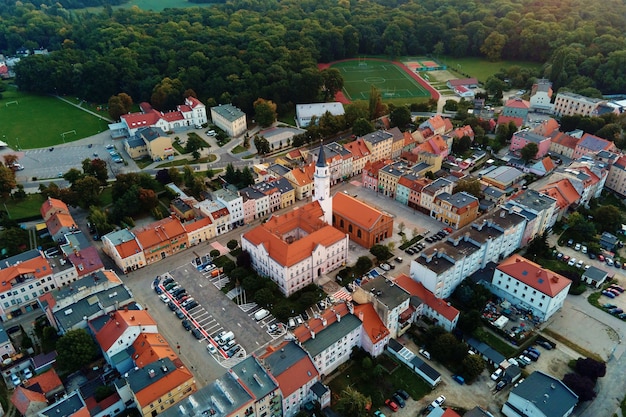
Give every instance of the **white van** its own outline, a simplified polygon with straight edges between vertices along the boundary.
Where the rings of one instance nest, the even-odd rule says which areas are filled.
[[[222,335],[218,341],[219,345],[223,345],[234,339],[234,333],[231,331],[230,331]]]
[[[262,320],[267,317],[270,313],[269,311],[265,309],[261,309],[254,313],[254,317],[256,321],[258,321]]]

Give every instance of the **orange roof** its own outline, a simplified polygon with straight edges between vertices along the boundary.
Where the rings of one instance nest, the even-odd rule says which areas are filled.
[[[431,292],[424,287],[422,283],[415,281],[405,274],[400,274],[395,280],[396,285],[397,285],[411,295],[419,298],[430,308],[445,318],[449,321],[455,320],[460,314],[456,308],[448,304],[445,300],[438,298]]]
[[[33,276],[36,278],[42,278],[51,275],[53,271],[48,262],[41,254],[39,257],[29,259],[18,264],[0,270],[0,292],[5,292],[12,288],[11,281],[23,275],[29,276]]]
[[[91,417],[91,416],[87,407],[85,406],[68,416],[69,417]]]
[[[579,200],[581,196],[576,190],[568,179],[562,179],[558,181],[547,185],[540,189],[539,192],[550,195],[551,197],[558,199],[552,195],[555,191],[559,194],[567,205],[571,205]]]
[[[288,397],[297,390],[306,387],[307,383],[318,378],[319,374],[308,354],[303,354],[302,358],[279,374],[277,375],[273,375],[279,386],[284,398]],[[260,357],[263,359],[275,354],[280,354],[280,350],[286,345],[293,342],[285,341],[278,346],[278,347],[270,349]]]
[[[380,211],[349,195],[344,193],[337,193],[333,198],[333,212],[351,220],[354,223],[359,225],[365,229],[369,230],[376,225],[383,216],[389,217]]]
[[[444,118],[444,132],[448,132],[452,130],[453,129],[453,125],[450,119],[448,118]]]
[[[498,270],[535,289],[553,298],[570,285],[572,281],[565,277],[550,270],[546,269],[535,263],[519,255],[515,254],[500,263],[497,267]]]
[[[500,115],[497,120],[497,125],[507,124],[512,121],[513,121],[516,126],[516,127],[520,128],[521,127],[523,123],[523,119],[519,117],[515,117],[509,116]]]
[[[355,140],[344,145],[344,148],[349,151],[352,155],[354,159],[359,159],[370,155],[369,149],[362,138],[359,138]]]
[[[378,176],[378,171],[388,165],[392,163],[393,163],[393,161],[388,159],[380,159],[382,160],[374,161],[367,161],[363,169],[365,171],[369,174],[369,176],[377,178]]]
[[[323,211],[318,202],[312,202],[306,205],[279,216],[273,216],[266,222],[254,228],[243,235],[245,239],[257,246],[262,244],[268,252],[270,257],[283,266],[291,266],[309,257],[317,245],[329,246],[347,237],[346,235],[322,221]],[[304,232],[305,236],[291,243],[286,242],[283,237],[286,233],[300,228]]]
[[[405,133],[404,131],[404,139],[403,146],[407,146],[416,141],[415,139],[410,132],[406,131]]]
[[[42,205],[40,211],[43,218],[45,218],[47,213],[52,209],[55,209],[62,212],[69,213],[68,207],[63,201],[49,197]]]
[[[108,280],[114,283],[122,283],[121,279],[120,279],[114,271],[110,270],[104,270],[102,272]]]
[[[31,403],[36,402],[47,404],[47,400],[43,394],[38,392],[32,391],[21,386],[17,386],[10,400],[19,411],[22,415],[26,415],[29,407]]]
[[[39,297],[39,299],[42,304],[46,302],[51,309],[56,305],[56,301],[51,292],[47,292],[45,293]]]
[[[344,303],[333,305],[333,310],[327,309],[320,313],[319,317],[315,318],[309,319],[307,323],[308,329],[304,324],[299,326],[295,329],[292,332],[301,344],[312,337],[311,332],[312,330],[315,334],[319,333],[329,326],[337,321],[337,314],[341,317],[343,317],[349,313],[348,306]]]
[[[366,304],[358,305],[354,307],[354,314],[360,319],[363,324],[363,328],[374,345],[391,334],[390,333],[376,312],[371,302]]]
[[[212,224],[212,220],[208,217],[204,217],[200,219],[192,222],[187,222],[183,224],[184,229],[188,232],[187,233],[195,231],[208,226]]]
[[[555,143],[560,145],[571,149],[575,149],[580,139],[575,137],[571,136],[564,132],[558,132],[558,131],[551,135],[551,142]]]
[[[475,135],[473,130],[471,126],[470,125],[466,125],[464,126],[463,126],[453,130],[450,134],[452,136],[457,137],[455,138],[460,138],[464,136],[467,136],[473,139]]]
[[[132,326],[156,325],[156,323],[146,310],[117,310],[112,314],[111,318],[96,334],[96,339],[103,351],[107,351],[123,334],[126,329]]]
[[[50,234],[54,235],[63,228],[76,228],[75,222],[72,216],[68,213],[58,212],[53,215],[46,221],[46,225]]]
[[[448,407],[444,412],[442,415],[442,417],[462,417],[451,408]]]
[[[439,154],[448,149],[447,143],[446,142],[441,135],[436,135],[430,138],[429,138],[428,142],[430,143],[436,154]]]
[[[407,188],[411,188],[411,187],[414,182],[414,180],[405,176],[401,176],[398,181],[397,185],[401,185]]]
[[[546,156],[546,157],[543,158],[541,162],[546,172],[550,172],[555,169],[555,165],[551,158]]]
[[[38,384],[40,389],[44,394],[48,393],[63,385],[55,370],[52,367],[50,370],[42,374],[36,376],[28,380],[26,387],[32,387]]]
[[[519,98],[514,98],[507,101],[504,106],[507,107],[512,108],[529,109],[530,105],[529,101],[523,100]]]
[[[178,366],[182,365],[182,363],[172,348],[160,333],[141,333],[140,335],[133,344],[134,351],[132,359],[137,367],[142,368],[162,358],[168,357]]]
[[[116,249],[122,259],[124,259],[133,256],[138,253],[143,252],[136,239],[133,239],[128,241],[120,243],[121,244],[116,245]]]
[[[431,117],[428,121],[433,130],[436,130],[445,128],[445,124],[444,119],[440,116],[442,115],[437,114],[437,115]]]
[[[533,132],[539,135],[544,136],[548,136],[559,128],[559,124],[554,118],[550,118],[545,120],[538,126],[533,129]]]
[[[313,182],[313,176],[315,169],[314,162],[299,168],[294,169],[290,172],[298,186],[302,186]]]
[[[136,228],[133,232],[144,250],[151,247],[170,240],[175,237],[182,235],[186,235],[185,231],[179,219],[175,217],[168,217],[148,225],[142,228]]]
[[[193,379],[193,375],[184,367],[178,367],[153,383],[135,394],[135,396],[142,408],[162,397],[168,393],[174,391],[176,388]]]

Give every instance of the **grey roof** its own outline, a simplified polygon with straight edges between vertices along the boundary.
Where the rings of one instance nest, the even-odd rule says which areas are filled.
[[[327,167],[326,160],[324,149],[324,144],[320,145],[319,152],[316,164],[316,167]]]
[[[90,318],[93,316],[103,314],[106,308],[118,304],[122,305],[126,302],[132,300],[132,296],[123,285],[118,285],[82,299],[62,309],[53,313],[55,319],[63,329],[69,330],[74,326],[84,320],[84,317]]]
[[[40,411],[38,415],[48,417],[65,417],[70,416],[75,413],[82,408],[86,406],[83,400],[78,391],[74,391],[66,397],[63,397],[62,399],[48,407]]]
[[[3,269],[7,267],[12,266],[18,263],[27,261],[36,258],[41,257],[41,253],[36,249],[32,249],[25,252],[12,256],[8,258],[4,259],[0,265],[0,269]]]
[[[275,164],[271,164],[268,168],[268,171],[270,171],[281,177],[292,171],[288,168],[281,164],[273,163]]]
[[[563,382],[556,378],[539,371],[536,371],[531,374],[520,384],[512,389],[511,393],[516,395],[532,403],[546,416],[554,417],[561,416],[565,416],[567,412],[577,404],[578,400],[578,396],[571,391]]]
[[[255,188],[253,187],[246,187],[242,189],[241,188],[240,193],[241,197],[242,195],[243,201],[246,201],[250,199],[259,199],[265,197],[265,194],[264,194]]]
[[[129,230],[125,228],[120,230],[111,232],[102,237],[111,241],[114,246],[127,242],[131,240],[135,240],[135,235]]]
[[[494,364],[499,364],[506,359],[505,357],[494,349],[485,343],[477,340],[473,338],[470,338],[465,341],[471,348],[483,356],[489,361]]]
[[[445,187],[452,185],[452,182],[444,178],[439,178],[434,181],[425,187],[422,191],[422,192],[426,192],[432,195],[433,195],[438,191]]]
[[[244,384],[249,391],[257,399],[263,398],[278,388],[274,380],[254,356],[248,356],[248,357],[231,368],[231,373],[237,377],[241,384]]]
[[[172,200],[170,204],[171,204],[177,209],[181,212],[184,213],[188,211],[193,209],[191,205],[187,204],[186,202],[179,198],[175,198],[177,199]]]
[[[91,244],[83,232],[79,230],[64,235],[67,243],[60,246],[60,248],[64,254],[69,255],[73,253],[77,250],[79,251],[86,248],[92,246]]]
[[[211,111],[213,111],[226,119],[231,122],[233,122],[241,117],[245,117],[245,113],[238,108],[230,104],[223,104],[215,107],[211,107]]]
[[[320,382],[318,380],[316,383],[311,386],[311,391],[315,394],[317,398],[322,398],[325,393],[329,391],[328,387],[327,387]]]
[[[71,296],[75,296],[76,293],[90,287],[103,286],[107,283],[115,287],[122,284],[111,282],[102,271],[98,271],[72,282],[71,285],[62,286],[51,292],[51,294],[56,301],[64,299]]]
[[[205,412],[213,417],[223,417],[233,415],[233,413],[248,403],[252,401],[252,397],[237,381],[231,374],[225,373],[224,375],[181,401],[158,415],[166,417],[193,416],[202,416]],[[210,414],[209,410],[213,410],[215,414]]]
[[[135,136],[126,139],[126,143],[128,144],[129,148],[137,148],[145,146],[145,144],[144,140],[139,137]]]
[[[394,309],[410,298],[409,294],[395,285],[389,285],[393,282],[387,283],[386,277],[380,276],[372,279],[361,285],[361,289],[368,292],[371,292],[378,289],[381,293],[376,296],[377,300],[386,306],[390,309]]]
[[[131,370],[125,377],[132,391],[136,393],[153,384],[157,381],[164,378],[177,368],[169,357],[165,357],[151,363],[143,368]],[[150,376],[150,371],[154,371],[154,375]]]
[[[358,327],[362,324],[358,318],[351,314],[347,314],[341,318],[341,321],[336,321],[317,334],[315,338],[312,338],[304,342],[303,346],[309,353],[313,357],[319,354]]]
[[[10,339],[7,333],[4,328],[4,327],[0,322],[0,345],[4,344],[10,341]]]
[[[241,197],[238,192],[232,190],[227,188],[222,188],[213,192],[214,197],[225,201],[228,202],[235,200]]]
[[[373,132],[366,135],[362,137],[363,140],[372,144],[376,144],[386,140],[392,139],[393,135],[387,132],[380,130]]]
[[[493,414],[492,414],[478,406],[477,406],[463,414],[463,417],[493,417]]]
[[[527,208],[528,210],[535,211],[543,211],[556,204],[556,200],[550,196],[540,193],[532,189],[528,189],[515,196],[515,198],[510,201],[511,204]]]
[[[398,161],[385,166],[379,171],[383,171],[395,177],[399,177],[403,175],[407,169],[407,163],[402,161]]]
[[[505,192],[497,188],[492,186],[489,186],[483,191],[485,195],[487,195],[497,199],[498,198],[499,198],[506,193]]]
[[[502,183],[506,185],[512,183],[517,179],[525,175],[521,171],[515,168],[507,166],[499,166],[498,168],[492,169],[488,171],[484,170],[479,173],[479,176],[490,178],[494,180]]]
[[[431,380],[436,381],[441,376],[440,373],[433,368],[422,359],[418,356],[414,356],[410,362],[416,368],[429,377]]]
[[[148,127],[140,129],[136,132],[136,136],[143,139],[146,142],[150,142],[161,137],[166,136],[165,132],[161,128],[155,127]]]
[[[394,127],[386,131],[389,133],[393,136],[393,141],[396,142],[400,140],[404,140],[404,135],[400,130],[398,127]]]
[[[278,188],[281,193],[286,193],[291,191],[294,189],[292,184],[285,178],[281,178],[268,182],[272,185]]]
[[[263,359],[264,364],[269,367],[271,374],[276,377],[281,374],[300,361],[302,358],[307,357],[307,353],[293,341],[290,342],[282,346],[281,349],[274,352]]]
[[[601,242],[606,244],[607,245],[614,246],[616,245],[618,241],[617,237],[607,232],[603,232],[600,238]]]
[[[607,272],[594,266],[590,266],[583,274],[583,277],[587,277],[595,281],[599,282],[606,278],[609,274]]]
[[[458,192],[452,195],[448,193],[442,193],[437,196],[438,199],[444,200],[450,203],[453,207],[457,208],[461,208],[465,207],[474,202],[478,202],[478,199],[472,195],[466,192]]]
[[[55,362],[56,361],[57,353],[58,352],[54,351],[44,354],[40,354],[30,359],[35,369],[36,370],[47,365],[49,365]]]
[[[300,104],[296,105],[296,112],[298,118],[309,118],[313,116],[317,116],[318,118],[324,114],[328,111],[334,116],[343,115],[345,111],[342,103],[338,102],[329,102],[327,103],[316,103]]]
[[[582,138],[582,139],[578,144],[578,146],[588,149],[593,152],[602,150],[607,146],[607,141],[603,139],[593,135],[586,133]]]

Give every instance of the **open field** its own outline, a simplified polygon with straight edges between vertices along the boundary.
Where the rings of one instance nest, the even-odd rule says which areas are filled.
[[[368,100],[371,87],[373,85],[379,90],[384,100],[391,99],[403,99],[426,98],[430,98],[430,93],[416,81],[414,80],[402,69],[390,62],[363,59],[338,62],[330,66],[339,70],[344,80],[344,87],[343,91],[345,95],[350,101],[359,100]]]
[[[523,61],[503,61],[491,62],[486,59],[474,57],[462,58],[443,57],[440,60],[443,64],[447,65],[449,71],[463,79],[463,76],[458,73],[461,72],[476,78],[481,82],[485,82],[488,77],[498,72],[503,68],[508,68],[514,66],[518,66],[523,68],[540,69],[541,64]]]
[[[0,101],[0,128],[1,140],[8,143],[13,149],[31,149],[52,146],[65,142],[70,142],[96,134],[108,128],[107,122],[100,119],[53,97],[33,95],[19,92],[13,89],[9,89],[3,93],[3,97]],[[64,139],[60,134],[71,131],[76,131],[66,134]],[[16,102],[15,104],[6,104]]]

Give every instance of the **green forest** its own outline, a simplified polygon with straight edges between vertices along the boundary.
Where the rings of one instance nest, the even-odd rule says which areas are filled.
[[[408,0],[230,0],[212,7],[168,9],[158,13],[137,9],[113,10],[109,5],[97,13],[65,9],[60,4],[0,3],[0,50],[9,55],[21,48],[46,48],[52,53],[27,57],[18,64],[16,83],[24,91],[73,95],[93,101],[105,102],[111,95],[126,92],[137,102],[151,99],[154,87],[164,82],[178,94],[190,89],[207,104],[231,102],[248,112],[259,96],[277,103],[279,113],[297,103],[318,100],[323,96],[324,81],[316,63],[368,55],[389,57],[418,56],[484,57],[490,60],[525,60],[543,64],[539,74],[553,80],[555,92],[563,86],[574,92],[589,91],[611,94],[626,92],[626,4],[620,0],[593,2],[578,0]]]

